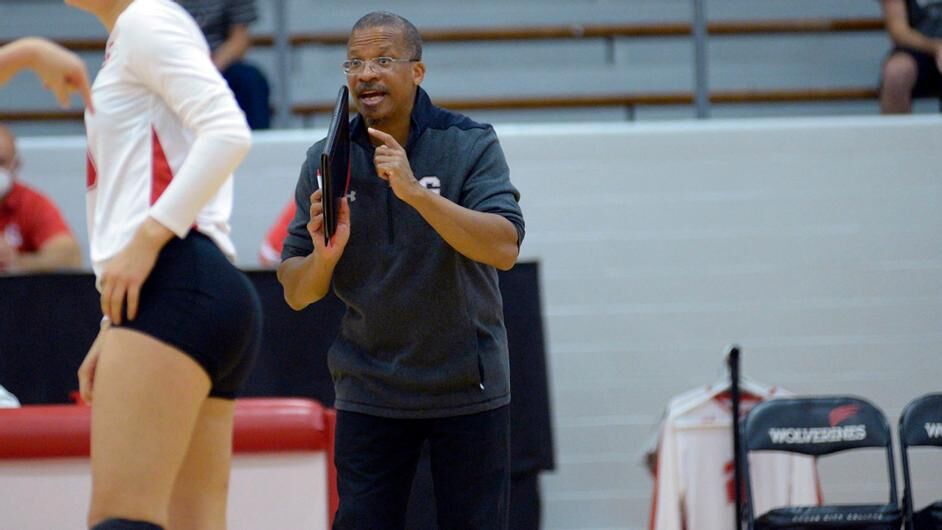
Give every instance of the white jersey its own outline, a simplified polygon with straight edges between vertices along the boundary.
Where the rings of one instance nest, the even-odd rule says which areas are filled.
[[[654,494],[650,524],[650,530],[726,530],[734,526],[735,489],[731,426],[731,402],[726,394],[714,396],[706,386],[674,398],[669,405],[658,440]],[[754,508],[757,516],[773,508],[789,505],[816,505],[821,503],[814,458],[808,456],[783,453],[750,454],[750,467]],[[750,408],[762,400],[788,395],[780,390],[772,389],[766,395],[746,397],[741,401],[741,413],[745,414]]]
[[[118,18],[107,43],[104,63],[92,86],[94,110],[85,113],[88,142],[87,220],[93,268],[99,276],[103,263],[123,249],[146,218],[150,216],[182,238],[194,227],[211,238],[233,260],[234,247],[229,236],[229,221],[232,205],[232,173],[249,149],[250,134],[244,117],[225,81],[212,63],[205,39],[194,20],[172,0],[134,0]]]

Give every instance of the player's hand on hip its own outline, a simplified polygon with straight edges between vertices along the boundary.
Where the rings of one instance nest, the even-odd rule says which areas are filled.
[[[171,231],[152,218],[148,218],[125,248],[105,264],[101,279],[101,307],[103,315],[116,325],[121,325],[126,301],[126,313],[129,321],[137,317],[141,289],[153,268],[160,251],[173,235]]]
[[[323,207],[322,200],[322,192],[319,188],[310,196],[311,204],[309,212],[310,218],[307,228],[315,248],[315,252],[321,257],[333,263],[339,260],[349,239],[350,233],[350,213],[348,201],[345,197],[340,202],[337,212],[337,224],[329,245],[325,244]]]
[[[374,153],[374,165],[378,176],[387,181],[395,194],[399,199],[408,203],[410,198],[422,188],[414,177],[405,149],[389,134],[370,127],[368,131],[372,137],[381,142],[381,145],[377,146]]]

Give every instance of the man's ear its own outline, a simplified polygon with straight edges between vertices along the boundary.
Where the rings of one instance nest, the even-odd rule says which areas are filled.
[[[426,69],[423,62],[419,61],[419,62],[412,63],[412,70],[413,78],[415,85],[419,86],[424,79]]]

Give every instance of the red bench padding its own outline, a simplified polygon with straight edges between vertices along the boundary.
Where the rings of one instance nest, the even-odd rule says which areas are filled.
[[[317,402],[303,399],[253,398],[237,400],[235,412],[234,449],[236,453],[284,452],[291,451],[326,451],[332,443],[332,436],[326,415],[327,409]],[[89,457],[90,407],[78,405],[33,405],[15,409],[0,409],[0,459],[60,458],[65,457]]]

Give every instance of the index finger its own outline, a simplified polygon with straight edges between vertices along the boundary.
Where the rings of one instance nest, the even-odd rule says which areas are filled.
[[[394,137],[384,132],[374,128],[367,128],[370,135],[376,138],[380,141],[385,145],[392,148],[401,148],[401,147]]]
[[[94,113],[94,106],[91,93],[91,89],[88,80],[84,67],[82,67],[69,81],[82,98],[87,109]]]

